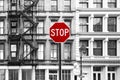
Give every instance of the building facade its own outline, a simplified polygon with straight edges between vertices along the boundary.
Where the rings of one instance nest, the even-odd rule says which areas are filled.
[[[71,35],[69,39],[64,43],[62,45],[61,57],[62,61],[62,72],[62,80],[78,80],[80,79],[79,74],[80,69],[79,65],[80,61],[80,54],[82,54],[82,79],[85,80],[119,80],[120,78],[119,73],[120,75],[120,53],[119,55],[120,49],[119,51],[120,45],[120,10],[119,12],[120,6],[120,1],[118,0],[39,0],[36,6],[33,7],[33,12],[34,18],[38,23],[36,30],[34,35],[35,35],[34,39],[36,39],[35,44],[35,45],[38,49],[36,53],[32,54],[29,54],[31,50],[32,50],[30,45],[29,44],[22,41],[21,42],[17,41],[10,41],[8,36],[12,33],[15,35],[26,32],[25,37],[26,40],[32,42],[30,36],[31,31],[27,31],[31,25],[27,19],[25,19],[25,16],[19,17],[19,23],[15,24],[17,23],[10,24],[9,15],[9,10],[13,10],[17,9],[19,11],[24,10],[24,9],[28,4],[32,4],[32,0],[0,0],[0,56],[0,80],[59,80],[58,71],[59,71],[58,62],[58,52],[59,48],[57,43],[55,43],[50,39],[49,34],[49,29],[54,23],[55,22],[64,22],[70,27],[71,31]],[[83,44],[86,48],[85,52],[80,51],[80,49]],[[11,28],[10,25],[18,25],[18,27],[16,28]],[[76,66],[73,64],[77,63],[78,68],[77,71],[79,72],[75,72]],[[12,62],[15,64],[9,64],[9,63],[12,59],[16,61],[17,62]],[[17,8],[15,7],[16,5],[11,6],[12,3],[17,3]],[[23,61],[20,65],[16,63],[20,62],[18,61]],[[34,59],[33,61],[33,57],[34,55]]]

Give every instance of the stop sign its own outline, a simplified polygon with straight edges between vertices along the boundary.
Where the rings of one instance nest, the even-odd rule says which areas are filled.
[[[55,24],[50,27],[50,29],[49,33],[50,31],[49,35],[50,33],[50,38],[55,42],[59,43],[64,42],[69,38],[70,34],[70,30],[68,26],[63,22],[56,22]]]

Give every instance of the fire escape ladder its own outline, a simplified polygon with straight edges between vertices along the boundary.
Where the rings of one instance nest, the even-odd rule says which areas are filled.
[[[36,6],[39,1],[40,0],[31,0],[32,2],[32,4],[27,7],[22,11],[25,12],[29,10],[34,6]]]
[[[28,0],[32,2],[32,4],[27,5],[26,9],[25,7],[23,11],[17,11],[17,9],[16,7],[16,10],[12,10],[12,9],[8,11],[9,16],[8,14],[8,16],[9,20],[14,18],[17,19],[16,22],[20,17],[20,15],[30,22],[30,24],[33,24],[31,25],[30,26],[26,31],[21,34],[19,34],[20,32],[17,34],[12,34],[11,31],[9,35],[8,36],[9,43],[10,47],[12,42],[13,43],[16,42],[15,45],[11,45],[14,46],[16,45],[16,48],[18,48],[16,53],[19,55],[21,55],[16,57],[16,58],[20,58],[21,59],[17,59],[10,61],[12,60],[8,61],[8,65],[19,65],[24,64],[24,60],[30,55],[34,58],[30,59],[32,60],[32,63],[33,63],[33,60],[35,60],[35,56],[32,55],[34,55],[37,55],[35,54],[38,48],[37,48],[35,44],[36,40],[34,37],[35,36],[34,32],[35,34],[35,30],[34,30],[37,26],[38,24],[33,18],[33,11],[32,10],[33,6],[37,5],[37,4],[39,0]],[[26,44],[30,46],[31,50],[28,54],[25,54],[27,55],[21,58],[22,55],[20,54],[20,50],[22,46],[21,46],[17,43],[21,43],[21,41],[25,42]],[[30,42],[26,39],[25,40],[25,36],[27,36],[27,32],[30,31],[31,31],[29,35],[31,36],[32,43]],[[20,28],[19,25],[16,25],[16,27]],[[10,50],[10,57],[12,53],[11,52]],[[32,14],[32,15],[28,16],[28,14]],[[10,25],[11,28],[9,29],[12,29],[12,26]],[[19,2],[20,0],[18,1],[16,0],[16,2]],[[20,21],[21,20],[17,21],[20,22]],[[21,30],[19,29],[18,29],[19,31]],[[14,27],[13,30],[14,32]],[[17,7],[17,5],[15,6]],[[17,17],[16,15],[17,13]],[[11,56],[10,58],[12,58]],[[11,22],[10,23],[11,25]],[[20,47],[17,47],[18,46]],[[33,65],[35,64],[32,64]]]

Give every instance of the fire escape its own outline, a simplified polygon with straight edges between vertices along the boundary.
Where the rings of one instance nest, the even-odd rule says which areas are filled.
[[[25,65],[28,63],[25,63],[27,57],[30,56],[29,64],[36,65],[34,62],[35,60],[35,56],[38,48],[35,46],[37,46],[35,34],[36,30],[36,28],[38,24],[35,17],[33,16],[34,14],[33,7],[34,9],[38,2],[38,0],[24,0],[24,8],[23,5],[20,4],[23,3],[22,0],[9,0],[9,5],[8,16],[9,26],[8,41],[10,53],[8,57],[8,65]],[[28,45],[30,48],[30,50],[28,54],[24,55],[24,50],[23,52],[24,46],[24,44]],[[28,26],[29,26],[28,28],[24,30],[24,26],[23,25],[25,19],[29,24],[25,25]],[[26,36],[29,36],[29,39],[26,38]]]

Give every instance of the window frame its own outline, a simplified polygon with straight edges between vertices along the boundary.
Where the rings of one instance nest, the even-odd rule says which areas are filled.
[[[88,25],[89,27],[88,22],[88,17],[81,17],[80,16],[79,21],[81,21],[80,26],[79,24],[80,30],[80,32],[88,32]],[[85,18],[86,20],[84,24],[84,22]],[[84,29],[85,26],[85,31]],[[83,21],[83,22],[82,23],[82,21]]]
[[[79,1],[79,7],[82,8],[88,8],[88,1],[86,0],[87,1],[81,0],[83,1]],[[86,7],[84,6],[86,3],[87,6]],[[80,7],[80,5],[81,5],[81,6]]]
[[[50,51],[51,55],[50,53],[50,59],[53,60],[58,60],[58,53],[59,55],[58,50],[59,49],[58,44],[54,43],[51,43],[51,52]],[[56,45],[56,49],[53,48],[53,45],[55,47]],[[54,52],[55,51],[57,53],[51,53]],[[54,55],[53,57],[51,56]],[[55,56],[56,54],[56,58]]]
[[[93,4],[94,8],[102,8],[103,6],[103,0],[97,1],[98,0],[93,0]],[[96,6],[99,5],[100,5],[100,7]]]
[[[44,20],[40,20],[37,22],[42,22],[43,24],[42,28],[41,26],[40,28],[38,23],[38,25],[36,29],[37,29],[37,34],[43,34],[46,32],[44,31],[45,25],[45,21]],[[43,31],[40,33],[41,29]],[[40,25],[41,25],[41,24],[40,23]]]
[[[110,0],[108,0],[108,8],[117,8],[117,0],[114,1],[114,2]],[[114,7],[109,5],[114,4]]]
[[[38,4],[37,5],[37,11],[44,11],[45,5],[45,0],[39,0]]]
[[[93,80],[102,80],[102,67],[100,66],[101,67],[95,66],[93,67]],[[94,70],[95,67],[97,67],[100,68],[100,70]],[[100,74],[100,78],[98,78],[98,75]],[[95,74],[95,77],[94,77]],[[94,79],[95,78],[95,79]]]
[[[71,70],[62,70],[62,80],[71,80]]]
[[[108,79],[108,80],[112,80],[116,80],[115,75],[116,77],[116,70],[109,70],[109,66],[108,69],[107,75]],[[114,75],[114,79],[113,79],[113,75]],[[115,69],[117,68],[115,67],[114,67]],[[109,76],[109,74],[110,74],[110,75]],[[111,79],[109,79],[109,78],[110,78]]]
[[[70,60],[72,59],[72,55],[71,57],[72,53],[72,43],[65,43],[64,46],[64,60]],[[70,53],[67,53],[67,59],[65,57],[65,45],[69,45],[69,51],[68,52]]]
[[[38,43],[38,47],[37,54],[37,59],[39,60],[44,60],[45,58],[45,43]],[[43,46],[43,52],[42,57],[43,55],[42,59],[40,59],[38,55],[39,51],[39,45],[42,44]],[[40,52],[41,52],[41,51],[40,50]]]
[[[94,17],[93,22],[93,30],[95,32],[102,32],[103,30],[103,17]],[[97,23],[94,21],[98,21],[94,19],[99,19],[101,21],[99,23],[95,24],[94,23]]]
[[[108,31],[111,32],[116,32],[117,30],[117,18],[115,17],[108,17]],[[109,24],[109,19],[114,19],[114,22],[112,23],[110,22]],[[110,27],[113,26],[115,26],[111,28],[114,30],[109,30],[109,26]]]
[[[71,11],[71,1],[72,0],[64,0],[64,11]],[[70,4],[66,4],[67,2],[68,1],[69,1]]]
[[[43,69],[36,69],[35,73],[36,77],[35,75],[35,80],[45,80],[45,70]]]
[[[51,0],[51,4],[51,11],[58,11],[58,0]],[[54,4],[52,4],[52,3],[56,3]]]
[[[31,59],[31,55],[29,54],[31,50],[31,47],[28,44],[25,44],[23,46],[24,47],[23,52],[24,54],[22,55],[27,58],[24,59],[29,60]],[[28,51],[25,50],[25,48],[28,48]],[[27,54],[28,56],[26,57]],[[28,52],[26,53],[26,52]],[[29,54],[29,55],[28,54]]]
[[[103,56],[103,40],[94,40],[94,42],[93,42],[93,54],[94,56]],[[96,54],[96,52],[98,53],[98,50],[100,50],[101,53],[98,54]],[[100,46],[98,47],[98,45]],[[100,44],[99,44],[100,43]],[[96,50],[97,50],[97,51]]]
[[[1,10],[0,8],[0,11],[4,11],[4,5],[4,0],[0,0],[0,4],[2,1],[3,4],[1,5],[0,6]]]
[[[5,69],[0,69],[0,80],[5,80],[5,76],[6,78],[5,73]]]
[[[4,43],[0,43],[0,45],[3,45],[3,55],[2,53],[3,57],[1,58],[0,59],[0,60],[4,60],[5,58],[5,44]],[[1,53],[0,52],[0,54],[1,54]]]
[[[5,21],[4,20],[0,20],[1,23],[3,23],[2,26],[3,24],[2,28],[0,25],[0,34],[3,34],[6,32],[4,31]],[[1,32],[2,29],[2,33]]]
[[[18,80],[19,76],[18,75],[18,69],[10,69],[9,72],[9,80],[14,80]],[[11,73],[11,74],[10,75],[10,73]],[[11,78],[12,78],[13,79],[11,79]],[[17,78],[18,79],[16,79],[16,78]]]
[[[117,40],[109,40],[108,43],[107,47],[108,45],[108,56],[117,56]],[[114,45],[116,46],[112,47],[110,46],[110,41],[111,41],[116,44]],[[113,54],[109,53],[109,50],[113,50],[114,48],[115,54]],[[112,43],[111,45],[113,45]],[[113,52],[112,51],[112,53],[113,53]]]

